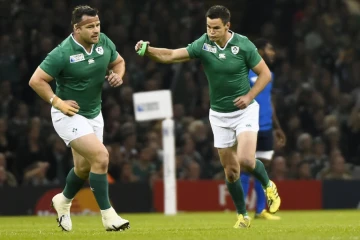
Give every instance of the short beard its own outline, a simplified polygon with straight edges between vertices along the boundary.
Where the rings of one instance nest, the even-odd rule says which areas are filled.
[[[99,41],[95,42],[84,40],[85,43],[90,45],[95,44]]]

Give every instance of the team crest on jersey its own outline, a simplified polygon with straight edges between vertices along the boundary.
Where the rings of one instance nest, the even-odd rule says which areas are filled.
[[[96,48],[96,52],[101,55],[103,55],[104,51],[102,46]]]
[[[237,46],[233,46],[232,45],[231,50],[233,54],[237,54],[239,51],[239,47]]]
[[[216,53],[217,51],[217,50],[215,46],[211,46],[210,44],[204,43],[203,48],[201,48],[205,51],[211,52],[212,53]]]
[[[80,53],[82,54],[71,55],[70,58],[70,63],[74,63],[82,61],[86,60],[85,59],[84,54]]]

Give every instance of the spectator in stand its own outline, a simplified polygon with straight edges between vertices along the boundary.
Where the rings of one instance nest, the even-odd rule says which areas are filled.
[[[308,162],[310,166],[311,172],[312,177],[315,178],[320,171],[329,164],[328,160],[328,156],[326,154],[325,144],[324,143],[320,137],[318,137],[314,139],[313,144],[313,153],[312,157]]]
[[[320,179],[324,179],[331,180],[329,179],[336,180],[347,180],[352,179],[352,177],[348,170],[346,168],[345,160],[343,156],[339,154],[336,154],[331,157],[330,163],[330,167],[324,168],[322,172],[320,172],[319,177]]]
[[[0,153],[0,187],[6,186],[15,187],[17,186],[17,181],[15,177],[12,173],[7,170],[6,162],[6,158],[5,154]]]
[[[272,162],[271,163],[270,177],[275,181],[284,180],[288,179],[288,175],[287,177],[288,171],[286,163],[286,159],[282,156],[275,156]]]
[[[278,156],[286,156],[275,165],[274,178],[297,178],[299,162],[307,159],[313,176],[319,175],[319,169],[328,167],[332,152],[340,152],[349,168],[360,166],[360,31],[358,25],[358,14],[348,1],[299,1],[289,5],[287,1],[274,1],[273,8],[268,11],[278,13],[267,17],[260,15],[255,23],[251,17],[252,29],[246,29],[246,24],[233,24],[231,29],[249,36],[251,41],[262,36],[272,41],[277,50],[277,62],[273,70],[276,77],[273,88],[279,119],[287,137],[287,146],[283,149],[275,149]],[[218,154],[212,150],[212,134],[208,133],[209,96],[207,80],[200,64],[196,61],[174,65],[159,65],[145,58],[139,58],[133,50],[133,43],[139,39],[149,39],[152,44],[172,48],[183,46],[200,35],[203,30],[202,21],[208,2],[203,0],[185,1],[157,1],[153,4],[145,1],[118,0],[109,7],[108,1],[93,1],[99,9],[104,33],[111,37],[120,53],[128,64],[122,88],[112,89],[104,83],[103,114],[105,123],[104,142],[111,150],[109,172],[119,182],[124,171],[128,177],[134,175],[132,167],[142,149],[150,147],[158,153],[155,161],[157,178],[162,178],[162,157],[161,128],[158,122],[135,123],[132,93],[146,90],[171,89],[173,94],[176,141],[177,149],[184,163],[191,163],[190,158],[200,164],[201,178],[213,178],[224,179],[217,163]],[[63,153],[60,146],[54,147],[51,137],[54,133],[47,103],[40,100],[27,84],[31,74],[47,53],[71,32],[70,26],[63,19],[69,16],[75,2],[62,0],[50,1],[38,0],[34,1],[12,1],[9,13],[1,22],[0,53],[0,152],[6,156],[7,170],[15,175],[20,186],[26,169],[39,161],[51,163],[45,172],[48,180],[61,179],[61,171],[54,162],[52,152],[54,148]],[[228,7],[238,9],[233,18],[246,16],[245,12],[252,12],[252,7],[237,8],[238,1],[232,1]],[[188,168],[189,164],[180,164],[178,171],[184,175]],[[144,11],[136,12],[140,5]],[[285,160],[285,165],[279,164]]]
[[[302,161],[298,164],[297,169],[297,178],[295,179],[302,180],[309,180],[313,179],[311,172],[310,163],[309,165],[308,161]]]

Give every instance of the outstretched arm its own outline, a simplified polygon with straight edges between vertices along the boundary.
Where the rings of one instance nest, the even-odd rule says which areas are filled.
[[[151,47],[148,42],[146,42],[148,45],[145,51],[145,55],[157,62],[162,63],[168,64],[173,63],[178,63],[188,61],[191,59],[188,52],[186,48],[173,49],[159,48]],[[143,41],[139,41],[136,45],[135,47],[135,51],[138,51],[141,47],[143,43]]]

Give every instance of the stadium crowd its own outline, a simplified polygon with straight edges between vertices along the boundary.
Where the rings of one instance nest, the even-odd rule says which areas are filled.
[[[224,179],[223,172],[216,150],[213,146],[211,129],[208,120],[209,99],[206,79],[198,61],[172,65],[163,65],[139,57],[134,50],[135,43],[140,39],[149,40],[152,45],[171,48],[184,47],[205,32],[205,10],[216,1],[194,0],[164,1],[157,0],[71,1],[59,0],[50,1],[40,0],[23,1],[17,0],[4,4],[2,12],[0,46],[0,186],[63,184],[68,171],[72,166],[71,151],[57,135],[52,125],[50,114],[50,104],[43,101],[28,86],[30,75],[50,51],[70,33],[71,9],[76,5],[85,3],[99,9],[102,31],[113,40],[126,62],[127,69],[123,86],[113,89],[104,80],[103,113],[105,121],[104,142],[110,154],[109,182],[122,182],[151,181],[162,178],[162,154],[161,121],[138,123],[134,120],[132,96],[133,92],[163,89],[172,89],[174,97],[174,114],[176,138],[176,160],[177,178],[189,180],[206,179]],[[273,180],[292,179],[345,179],[360,178],[360,2],[355,0],[306,0],[290,1],[280,0],[266,1],[241,1],[244,9],[233,11],[233,20],[242,20],[233,24],[233,30],[247,36],[252,40],[261,37],[271,40],[276,47],[277,63],[271,67],[275,74],[273,98],[282,127],[287,137],[286,147],[277,149],[269,171]],[[229,10],[235,9],[234,1],[227,1]],[[255,4],[268,4],[264,11]]]

